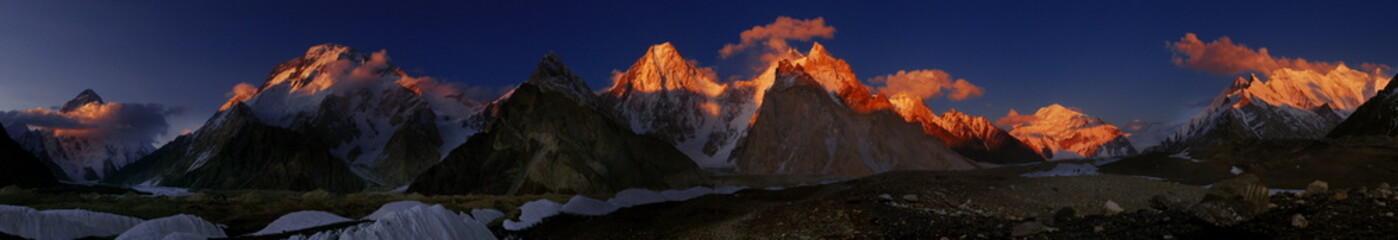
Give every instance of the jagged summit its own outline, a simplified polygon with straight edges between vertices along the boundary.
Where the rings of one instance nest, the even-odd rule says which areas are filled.
[[[1012,136],[1004,130],[997,127],[989,120],[984,117],[972,116],[960,112],[955,109],[951,109],[939,116],[932,111],[920,97],[903,94],[896,94],[888,98],[896,111],[907,121],[921,124],[925,134],[939,138],[954,150],[963,155],[976,161],[1001,164],[1006,163],[1021,163],[1041,161],[1045,159],[1029,146]]]
[[[1333,138],[1356,136],[1398,136],[1398,83],[1398,75],[1395,75],[1384,88],[1362,105],[1346,119],[1335,127],[1327,136]]]
[[[806,55],[806,57],[811,58],[832,58],[826,50],[824,46],[818,42],[813,42],[812,46]]]
[[[60,112],[70,112],[90,103],[104,104],[105,103],[102,99],[94,90],[90,89],[86,89],[79,94],[73,99],[64,104],[60,110]]]
[[[1268,73],[1265,81],[1254,74],[1247,77],[1239,77],[1216,97],[1209,106],[1159,145],[1151,148],[1150,151],[1177,152],[1205,149],[1230,142],[1263,139],[1319,139],[1329,133],[1362,104],[1379,92],[1379,86],[1386,86],[1391,80],[1372,73],[1361,72],[1341,64],[1328,71],[1318,71],[1306,69],[1281,69]]]
[[[711,74],[706,73],[692,62],[685,59],[671,43],[667,42],[651,46],[644,55],[623,74],[616,76],[614,84],[607,92],[612,95],[623,95],[632,92],[650,92],[680,90],[695,92],[711,97],[721,95],[728,85],[718,83]]]
[[[544,91],[549,91],[561,93],[581,104],[591,105],[596,104],[596,99],[592,92],[590,87],[579,77],[573,74],[569,68],[563,64],[562,59],[555,53],[550,52],[544,56],[538,65],[535,72],[531,75],[527,82],[534,85]]]

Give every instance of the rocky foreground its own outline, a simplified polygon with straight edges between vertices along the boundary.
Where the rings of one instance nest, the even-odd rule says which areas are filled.
[[[1014,168],[966,172],[895,172],[846,182],[773,191],[753,189],[726,196],[708,196],[689,201],[633,207],[600,217],[561,216],[547,220],[541,225],[517,234],[524,239],[956,239],[1214,239],[1302,239],[1325,238],[1360,239],[1384,238],[1398,233],[1398,205],[1398,198],[1387,185],[1368,188],[1333,190],[1316,183],[1307,193],[1283,192],[1272,194],[1249,174],[1223,181],[1208,188],[1163,182],[1135,176],[1111,175],[1033,178],[1017,177]]]

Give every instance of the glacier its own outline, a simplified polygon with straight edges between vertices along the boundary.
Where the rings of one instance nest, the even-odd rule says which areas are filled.
[[[321,211],[299,211],[286,214],[270,223],[268,226],[250,235],[255,236],[275,234],[300,230],[340,223],[352,221],[352,220],[332,213]]]
[[[188,239],[211,238],[223,238],[227,237],[226,233],[218,226],[203,219],[192,215],[181,214],[172,216],[145,221],[121,234],[115,240],[167,239]]]
[[[559,212],[578,215],[589,216],[599,216],[611,213],[621,208],[605,201],[580,195],[572,197],[572,198],[560,208]]]
[[[412,205],[411,207],[380,216],[374,222],[366,223],[347,228],[316,233],[309,236],[299,235],[288,239],[312,239],[316,240],[327,239],[471,239],[497,239],[484,224],[476,221],[469,215],[464,216],[453,212],[440,205]]]
[[[115,236],[142,223],[142,219],[112,214],[73,209],[67,210],[47,210],[39,211],[28,207],[5,205],[0,205],[0,232],[25,238],[45,240],[50,239],[72,239],[88,237],[108,237]]]

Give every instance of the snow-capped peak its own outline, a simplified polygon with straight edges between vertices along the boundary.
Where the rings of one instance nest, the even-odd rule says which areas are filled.
[[[1098,118],[1087,115],[1077,110],[1057,104],[1053,104],[1046,107],[1040,108],[1035,114],[1027,116],[1019,115],[1012,110],[1006,118],[1002,119],[1003,123],[1011,126],[1010,134],[1039,150],[1047,159],[1062,159],[1082,157],[1094,157],[1121,156],[1135,154],[1136,150],[1129,142],[1119,128]]]
[[[86,105],[90,103],[104,104],[105,103],[100,96],[97,95],[94,90],[90,89],[86,89],[73,99],[64,104],[60,110],[60,112],[66,113],[71,112]]]
[[[719,96],[726,90],[727,85],[721,84],[714,80],[712,74],[706,72],[685,59],[674,47],[671,43],[668,42],[652,46],[626,73],[615,76],[614,86],[608,90],[609,94],[618,95],[626,94],[630,91],[647,92],[685,90],[702,94],[711,97]]]
[[[383,159],[402,160],[403,146],[438,147],[437,160],[477,131],[468,122],[484,105],[463,96],[461,89],[450,83],[442,83],[428,77],[413,77],[394,65],[384,50],[368,53],[339,44],[323,44],[310,47],[302,56],[277,65],[260,87],[242,83],[234,88],[233,95],[220,111],[250,111],[257,121],[273,126],[321,137],[331,148],[331,154],[350,163],[360,175],[371,179],[377,177],[359,170],[376,167]],[[411,130],[398,137],[399,130],[407,126],[415,126]],[[218,114],[209,123],[217,123],[221,117],[229,114]],[[432,156],[414,153],[415,158],[428,158]],[[397,145],[389,146],[392,141],[405,141]],[[246,109],[239,110],[239,105],[245,105]]]

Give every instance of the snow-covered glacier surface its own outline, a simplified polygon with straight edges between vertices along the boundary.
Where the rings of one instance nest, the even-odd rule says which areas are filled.
[[[166,239],[194,239],[223,238],[227,237],[226,233],[218,226],[201,218],[190,215],[181,214],[172,216],[145,221],[121,234],[115,239],[120,240]]]
[[[347,228],[316,233],[309,236],[301,235],[292,237],[289,239],[496,239],[485,225],[474,220],[472,216],[454,213],[440,205],[416,205],[405,209],[380,216],[377,220]]]
[[[286,214],[270,223],[269,225],[259,231],[250,235],[265,235],[276,234],[306,229],[351,221],[353,220],[331,213],[322,211],[299,211]]]
[[[48,239],[73,239],[87,237],[109,237],[118,235],[143,221],[139,218],[82,210],[47,210],[39,211],[32,208],[18,206],[0,205],[0,232],[26,238],[43,240]]]

